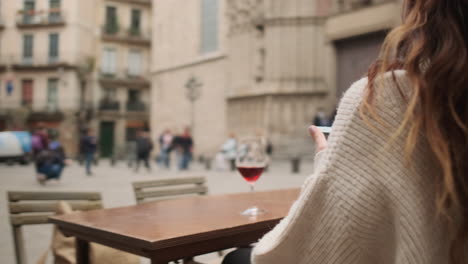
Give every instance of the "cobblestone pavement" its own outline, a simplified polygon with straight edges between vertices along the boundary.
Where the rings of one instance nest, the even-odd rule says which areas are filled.
[[[206,176],[210,194],[220,194],[249,191],[248,185],[237,172],[206,170],[199,164],[194,164],[192,170],[187,172],[180,172],[158,168],[153,163],[153,170],[149,172],[141,168],[139,173],[135,173],[122,162],[112,167],[107,160],[103,160],[95,169],[93,176],[85,176],[84,168],[74,164],[66,168],[60,182],[51,182],[42,187],[35,180],[33,166],[12,166],[0,165],[0,223],[0,231],[2,235],[0,239],[0,264],[15,263],[11,230],[8,217],[6,194],[7,190],[42,191],[97,191],[102,193],[104,206],[107,208],[131,205],[136,204],[131,187],[131,182],[141,180],[157,179],[177,177],[196,176]],[[257,181],[256,190],[266,190],[297,187],[301,186],[306,177],[312,172],[312,161],[303,161],[300,174],[292,174],[289,162],[285,161],[276,161],[271,164],[269,170]],[[23,231],[26,245],[26,250],[29,264],[36,263],[39,255],[48,247],[51,237],[52,230],[50,225],[26,226]],[[208,260],[210,256],[201,256],[200,260]],[[148,263],[144,259],[142,263]]]

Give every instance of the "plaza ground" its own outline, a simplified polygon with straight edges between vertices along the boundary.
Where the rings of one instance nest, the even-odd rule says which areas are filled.
[[[178,172],[174,169],[168,170],[159,168],[153,163],[153,170],[148,173],[144,167],[137,174],[123,162],[118,163],[113,167],[108,160],[102,160],[95,169],[93,176],[85,176],[84,168],[75,163],[65,169],[60,182],[51,182],[44,186],[39,185],[35,179],[33,166],[12,166],[0,165],[0,223],[0,231],[2,235],[0,239],[0,263],[4,264],[15,263],[13,244],[7,206],[6,192],[11,190],[32,191],[94,191],[101,192],[105,208],[126,206],[135,204],[135,200],[131,186],[131,182],[145,180],[195,176],[202,176],[206,177],[210,195],[223,194],[249,191],[249,186],[237,172],[206,170],[200,163],[195,163],[191,170],[186,172]],[[300,187],[307,176],[312,173],[313,165],[311,160],[303,161],[300,173],[296,174],[291,173],[291,166],[289,161],[283,160],[272,161],[268,171],[258,181],[255,187],[257,191],[297,187]],[[30,264],[34,264],[42,252],[46,250],[50,242],[52,230],[51,225],[24,226],[24,237],[28,262]],[[216,254],[199,257],[200,261],[212,259]],[[142,263],[148,263],[144,259]]]

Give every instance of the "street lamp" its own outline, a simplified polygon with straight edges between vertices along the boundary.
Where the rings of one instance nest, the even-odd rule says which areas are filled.
[[[191,104],[191,129],[192,133],[194,133],[195,123],[195,102],[200,98],[201,92],[201,88],[203,84],[195,77],[192,76],[187,82],[186,81],[185,87],[187,90],[186,95]]]

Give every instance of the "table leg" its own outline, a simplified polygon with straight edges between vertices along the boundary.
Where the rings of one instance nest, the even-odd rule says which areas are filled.
[[[76,258],[77,264],[90,264],[89,251],[89,242],[87,241],[76,238],[75,240],[76,242]]]
[[[151,258],[151,264],[169,264],[169,262],[165,261],[158,260],[157,258]]]

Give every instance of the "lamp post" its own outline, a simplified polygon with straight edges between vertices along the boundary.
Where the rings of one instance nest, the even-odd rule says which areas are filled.
[[[194,134],[195,122],[195,102],[200,98],[201,92],[201,88],[203,84],[195,77],[192,76],[186,83],[185,86],[186,90],[187,88],[186,95],[188,100],[190,101],[191,105],[191,123],[190,127],[192,132],[192,134]]]

